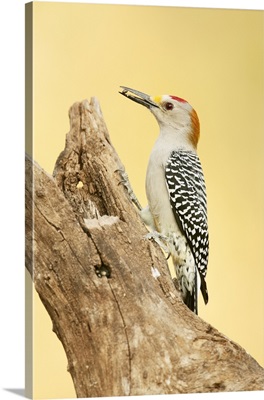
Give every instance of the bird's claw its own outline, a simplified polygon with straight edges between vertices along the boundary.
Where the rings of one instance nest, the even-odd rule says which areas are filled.
[[[169,239],[165,236],[156,231],[152,231],[145,235],[144,237],[149,240],[154,240],[164,251],[170,255],[170,251],[167,245],[166,244],[168,240]],[[168,257],[169,259],[169,256]]]
[[[126,189],[130,199],[136,206],[139,210],[142,210],[142,208],[133,190],[129,180],[128,175],[124,169],[119,169],[115,171],[119,173],[121,177],[121,181],[117,184],[122,184]]]

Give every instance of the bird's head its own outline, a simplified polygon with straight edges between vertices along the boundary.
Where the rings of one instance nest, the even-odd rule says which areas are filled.
[[[196,149],[200,134],[200,126],[198,117],[196,112],[189,103],[180,97],[169,95],[151,96],[133,89],[122,86],[121,85],[122,91],[119,92],[126,97],[148,108],[155,116],[159,124],[162,131],[174,132],[176,136],[177,134],[186,136],[186,138]]]

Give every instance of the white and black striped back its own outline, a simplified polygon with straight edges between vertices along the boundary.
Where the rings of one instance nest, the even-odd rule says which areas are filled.
[[[194,257],[195,263],[201,276],[201,289],[205,303],[208,303],[208,295],[205,280],[207,269],[209,249],[208,220],[207,222],[207,208],[206,189],[203,172],[199,158],[196,153],[184,150],[172,151],[165,167],[165,176],[170,198],[171,206],[175,217],[179,227],[186,238]]]

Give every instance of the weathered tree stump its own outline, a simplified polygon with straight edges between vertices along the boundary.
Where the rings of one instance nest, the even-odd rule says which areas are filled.
[[[255,360],[240,347],[190,311],[183,303],[171,279],[165,257],[158,246],[144,238],[147,231],[122,184],[119,171],[123,166],[111,143],[98,101],[94,98],[73,105],[69,112],[71,127],[67,135],[65,148],[58,158],[52,178],[33,161],[27,157],[26,162],[26,267],[30,272],[36,289],[53,322],[53,328],[64,347],[77,396],[85,397],[182,393],[254,390],[264,390],[264,371]]]

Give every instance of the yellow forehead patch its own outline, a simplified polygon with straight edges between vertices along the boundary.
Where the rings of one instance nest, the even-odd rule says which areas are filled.
[[[158,103],[159,105],[162,99],[162,96],[153,96],[152,98],[154,102]]]

